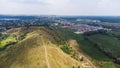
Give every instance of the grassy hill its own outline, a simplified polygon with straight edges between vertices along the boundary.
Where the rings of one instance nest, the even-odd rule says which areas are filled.
[[[53,32],[51,31],[53,30],[48,30],[47,28],[43,27],[32,27],[28,28],[24,27],[22,28],[15,28],[8,31],[6,32],[9,33],[15,34],[17,35],[26,34],[26,37],[22,40],[13,45],[7,47],[5,50],[1,51],[0,52],[0,68],[80,68],[78,67],[84,68],[81,63],[77,60],[71,57],[72,56],[66,53],[56,44],[53,43],[57,40],[59,40],[59,37]]]

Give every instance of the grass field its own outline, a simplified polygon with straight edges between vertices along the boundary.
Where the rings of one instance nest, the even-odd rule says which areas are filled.
[[[93,35],[89,37],[90,39],[97,43],[100,48],[109,53],[113,56],[115,57],[119,57],[120,55],[120,40],[118,38],[109,36],[108,35],[96,34],[97,35]]]
[[[103,65],[102,68],[120,68],[120,65],[119,65],[112,63],[107,63]]]

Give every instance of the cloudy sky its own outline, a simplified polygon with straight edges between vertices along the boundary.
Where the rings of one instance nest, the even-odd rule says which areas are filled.
[[[8,15],[6,14],[15,15],[94,15],[95,17],[95,15],[99,16],[97,15],[117,16],[115,15],[120,16],[120,0],[0,0],[0,14],[4,14]]]

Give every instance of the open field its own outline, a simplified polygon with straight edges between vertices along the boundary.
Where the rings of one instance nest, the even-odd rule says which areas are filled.
[[[90,36],[90,39],[94,41],[92,42],[96,42],[101,49],[106,52],[112,54],[110,55],[116,57],[116,58],[120,56],[120,40],[114,37],[112,37],[105,35],[99,34],[94,35]]]

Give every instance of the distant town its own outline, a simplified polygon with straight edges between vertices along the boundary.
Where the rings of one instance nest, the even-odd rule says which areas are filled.
[[[46,25],[51,26],[61,26],[63,28],[69,28],[77,30],[73,33],[79,34],[91,31],[104,30],[108,30],[106,31],[115,30],[113,29],[118,30],[120,29],[119,25],[120,27],[120,25],[118,22],[117,25],[114,23],[109,23],[100,21],[100,20],[85,19],[77,18],[72,20],[70,17],[70,21],[68,17],[52,16],[26,16],[28,17],[24,16],[19,16],[21,17],[17,16],[19,17],[6,17],[0,18],[0,32],[4,32],[4,31],[9,29],[18,27],[22,27],[27,26],[25,27],[34,26],[39,26],[44,25],[48,26]],[[103,26],[102,22],[103,23],[105,24]],[[112,26],[110,25],[112,24]]]
[[[113,29],[105,28],[101,26],[93,26],[93,25],[87,25],[87,24],[75,24],[76,23],[69,22],[65,20],[65,21],[63,20],[61,21],[61,20],[58,20],[57,23],[53,23],[52,26],[58,26],[61,25],[62,28],[71,28],[71,29],[75,29],[76,31],[74,33],[76,33],[76,34],[82,34],[86,32],[90,32],[90,31],[97,31],[97,30],[106,30],[106,31],[111,31]],[[98,22],[97,20],[96,21],[95,20],[89,20],[89,22]],[[84,20],[84,21],[88,21],[88,20]],[[82,22],[83,20],[81,20]],[[100,21],[99,22],[100,22]]]

